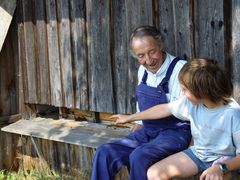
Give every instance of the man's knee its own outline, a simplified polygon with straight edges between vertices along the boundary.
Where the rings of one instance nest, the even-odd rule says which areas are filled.
[[[97,157],[102,157],[100,158],[106,157],[110,155],[109,151],[111,148],[110,147],[111,145],[107,143],[105,144],[103,144],[97,148],[94,156]]]
[[[133,151],[129,156],[129,158],[130,164],[135,163],[136,163],[142,160],[142,153],[139,151]]]

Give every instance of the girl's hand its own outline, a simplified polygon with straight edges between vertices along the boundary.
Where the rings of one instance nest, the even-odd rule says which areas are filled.
[[[115,122],[115,124],[122,124],[126,123],[131,122],[130,115],[116,114],[118,115],[113,115],[109,118],[117,120]]]
[[[201,180],[223,180],[224,173],[223,175],[223,173],[218,166],[219,165],[216,165],[212,166],[207,169],[201,174],[200,179]]]

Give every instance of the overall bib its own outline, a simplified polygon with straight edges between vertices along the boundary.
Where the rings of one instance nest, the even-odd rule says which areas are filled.
[[[114,180],[116,173],[125,165],[130,165],[130,180],[147,180],[147,171],[150,166],[164,158],[170,155],[183,150],[187,148],[191,140],[190,126],[189,122],[180,120],[172,116],[157,120],[143,120],[143,128],[130,134],[127,136],[115,141],[101,145],[96,151],[93,161],[92,180]],[[155,105],[169,102],[168,101],[166,95],[168,92],[168,82],[175,66],[179,58],[175,58],[170,65],[168,69],[165,77],[157,87],[151,87],[146,84],[147,77],[148,75],[146,71],[145,72],[141,82],[136,89],[136,98],[138,102],[140,111],[143,111]]]

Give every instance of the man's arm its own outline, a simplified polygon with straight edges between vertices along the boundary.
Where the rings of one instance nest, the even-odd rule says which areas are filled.
[[[158,119],[170,116],[171,114],[170,110],[168,106],[168,104],[161,104],[150,108],[144,111],[140,112],[130,115],[122,115],[120,114],[111,116],[112,119],[116,119],[116,124],[121,124],[135,121],[143,119],[150,119],[155,120],[153,119]]]

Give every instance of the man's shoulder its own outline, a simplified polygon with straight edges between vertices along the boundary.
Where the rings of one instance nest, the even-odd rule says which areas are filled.
[[[176,64],[176,65],[181,66],[182,66],[188,61],[180,58]],[[172,55],[168,53],[167,54],[167,59],[171,62],[176,58],[178,57]]]

